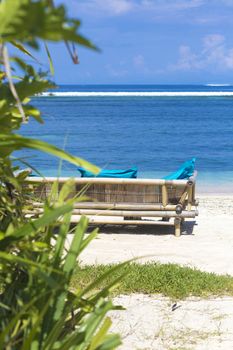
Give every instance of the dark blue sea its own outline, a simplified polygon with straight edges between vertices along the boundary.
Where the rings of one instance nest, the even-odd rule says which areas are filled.
[[[196,167],[198,171],[198,182],[200,191],[207,192],[233,192],[233,85],[210,85],[63,85],[47,94],[33,98],[33,103],[42,111],[44,122],[43,126],[33,120],[20,131],[25,135],[52,143],[101,167],[110,168],[128,168],[134,166],[138,167],[139,177],[159,178],[178,168],[181,163],[190,158],[196,157]],[[49,176],[57,176],[59,164],[57,159],[44,154],[31,151],[26,151],[16,154],[23,157],[43,174]],[[66,162],[62,162],[62,176],[79,176],[76,167]]]

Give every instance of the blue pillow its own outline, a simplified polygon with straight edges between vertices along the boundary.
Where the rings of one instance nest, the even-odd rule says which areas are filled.
[[[103,169],[96,175],[88,171],[83,168],[79,167],[78,170],[80,171],[81,175],[81,177],[85,177],[112,178],[137,178],[137,167],[130,168],[130,169],[123,170],[117,169],[119,170],[111,170]]]
[[[163,179],[168,180],[187,179],[193,175],[194,171],[195,163],[196,158],[191,158],[193,159],[189,160],[182,164],[182,166],[176,171],[164,177],[163,178]]]

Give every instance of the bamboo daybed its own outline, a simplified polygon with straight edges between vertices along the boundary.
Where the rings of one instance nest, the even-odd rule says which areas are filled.
[[[175,235],[180,236],[182,222],[188,218],[195,218],[198,214],[196,208],[198,203],[195,199],[195,183],[197,172],[187,180],[140,179],[106,178],[75,178],[75,195],[81,191],[88,200],[83,201],[78,201],[74,206],[72,221],[74,224],[80,220],[81,215],[88,216],[91,224],[98,224],[145,225],[175,225]],[[36,202],[34,199],[34,212],[42,212],[43,205],[43,201],[50,192],[51,186],[58,178],[52,177],[48,177],[44,178],[38,177],[29,177],[27,181],[29,186],[36,197]],[[61,187],[69,178],[59,178],[59,187]]]

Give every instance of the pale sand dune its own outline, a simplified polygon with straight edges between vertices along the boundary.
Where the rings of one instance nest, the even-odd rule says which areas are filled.
[[[100,231],[99,238],[92,242],[83,254],[81,258],[83,264],[100,263],[113,263],[140,256],[151,255],[141,261],[152,260],[162,262],[170,262],[197,268],[204,271],[233,275],[233,195],[200,195],[199,215],[194,226],[192,222],[186,223],[185,230],[179,239],[170,233],[173,229],[154,227],[150,228],[144,227],[139,229],[122,227],[118,228],[112,227],[107,229],[103,227]],[[228,350],[233,349],[233,298],[228,297],[207,299],[189,298],[178,303],[179,308],[171,312],[172,301],[162,296],[152,295],[133,294],[129,296],[120,296],[115,299],[115,303],[125,306],[127,311],[118,311],[111,314],[113,322],[112,330],[122,335],[123,343],[120,350],[179,350],[183,349],[188,350]]]

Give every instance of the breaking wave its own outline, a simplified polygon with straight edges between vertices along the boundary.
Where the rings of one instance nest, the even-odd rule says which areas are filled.
[[[39,95],[45,97],[141,97],[186,97],[222,97],[233,96],[233,91],[211,91],[207,92],[199,91],[171,92],[170,91],[166,92],[120,92],[122,91],[116,92],[75,92],[69,91],[71,92],[47,92]]]
[[[211,83],[204,85],[210,87],[228,87],[233,85],[230,84],[219,84],[215,83],[217,84]]]

